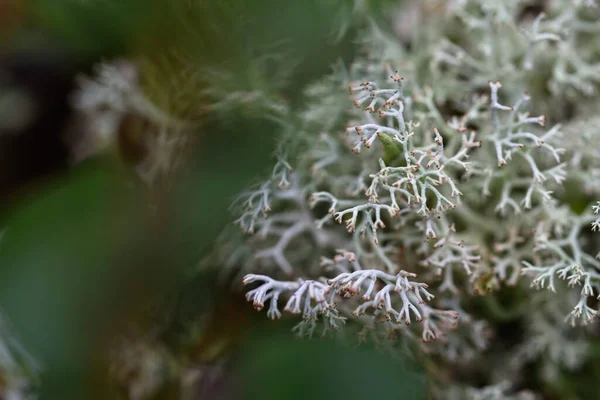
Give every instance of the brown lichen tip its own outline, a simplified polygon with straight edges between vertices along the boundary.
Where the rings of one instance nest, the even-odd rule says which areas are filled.
[[[399,76],[398,71],[395,71],[393,75],[390,76],[390,78],[396,82],[400,81],[404,79],[403,77]]]

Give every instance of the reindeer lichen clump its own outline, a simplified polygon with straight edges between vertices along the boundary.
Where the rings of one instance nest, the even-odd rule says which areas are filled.
[[[591,231],[600,231],[600,202],[579,211],[568,193],[575,189],[591,203],[600,196],[600,146],[600,125],[586,106],[572,116],[565,113],[565,104],[598,103],[599,76],[593,72],[600,55],[598,41],[585,40],[594,32],[600,32],[599,11],[584,4],[573,6],[550,1],[545,12],[528,19],[521,2],[452,1],[444,6],[445,18],[423,12],[422,17],[439,23],[418,28],[412,48],[391,49],[392,42],[364,43],[372,49],[366,58],[358,58],[349,69],[340,68],[307,90],[308,105],[294,131],[300,143],[296,148],[286,147],[289,136],[283,137],[272,177],[241,197],[237,224],[250,235],[238,248],[253,256],[240,263],[221,257],[223,265],[233,266],[248,287],[247,298],[259,310],[267,306],[269,318],[281,318],[280,301],[286,311],[303,316],[296,332],[312,337],[318,325],[322,335],[352,336],[382,344],[401,336],[404,350],[422,338],[421,350],[453,360],[475,359],[483,354],[500,318],[509,318],[505,314],[473,312],[479,301],[498,311],[496,293],[517,291],[515,316],[536,315],[535,324],[527,325],[520,361],[512,359],[516,371],[553,342],[532,338],[542,325],[570,344],[581,341],[568,335],[564,324],[587,325],[597,316],[600,293],[600,240]],[[514,374],[470,394],[478,398],[488,391],[508,396]],[[469,33],[468,40],[446,36],[454,27]],[[339,100],[342,86],[349,88],[351,98],[345,107]],[[574,368],[573,356],[555,357],[559,364]],[[366,36],[375,42],[383,35],[374,29]],[[554,296],[526,289],[550,289]],[[561,353],[577,347],[569,344],[561,348]],[[400,73],[390,66],[401,65]]]

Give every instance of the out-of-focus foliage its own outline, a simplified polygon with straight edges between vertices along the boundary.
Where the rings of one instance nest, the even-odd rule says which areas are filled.
[[[357,400],[371,397],[376,398],[399,398],[417,400],[426,398],[426,378],[422,371],[405,359],[394,358],[389,354],[381,354],[366,346],[361,348],[351,347],[346,344],[328,340],[290,342],[290,338],[283,335],[283,332],[267,330],[253,336],[242,353],[242,361],[234,372],[234,376],[239,380],[233,390],[233,398],[244,400],[308,399],[340,399]]]
[[[364,12],[354,0],[307,1],[303,2],[263,0],[250,2],[235,0],[213,1],[160,0],[92,1],[66,0],[59,3],[46,0],[34,0],[33,15],[70,48],[80,49],[87,53],[109,56],[125,55],[139,62],[141,79],[147,96],[165,111],[180,118],[193,119],[203,116],[207,111],[209,98],[224,104],[241,101],[256,112],[265,112],[264,108],[253,108],[266,101],[269,106],[279,108],[282,98],[276,95],[285,88],[289,96],[293,96],[303,84],[323,73],[336,58],[348,51],[348,40],[345,47],[340,45],[352,21],[354,12]]]

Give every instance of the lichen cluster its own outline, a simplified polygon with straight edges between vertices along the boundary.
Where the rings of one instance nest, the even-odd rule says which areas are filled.
[[[519,374],[528,363],[537,362],[547,385],[560,368],[575,370],[586,362],[585,349],[594,334],[589,326],[596,318],[600,296],[600,238],[591,231],[599,230],[599,125],[592,109],[599,107],[600,61],[600,14],[594,3],[502,1],[475,1],[425,2],[416,8],[420,17],[407,47],[373,27],[363,35],[364,54],[347,67],[337,66],[332,74],[306,90],[307,104],[299,122],[286,124],[271,177],[243,194],[234,204],[235,224],[249,235],[241,242],[223,240],[220,259],[225,271],[238,274],[248,286],[247,298],[259,310],[266,306],[269,318],[281,318],[281,310],[303,316],[295,331],[302,336],[332,335],[372,341],[402,351],[413,349],[449,361],[481,366],[487,353],[495,363],[510,362],[511,371],[489,373],[487,389],[467,389],[469,382],[455,382],[457,396],[507,398],[542,395],[533,391],[519,392]],[[503,341],[496,329],[506,320],[515,321],[525,332],[512,356],[496,354],[488,342]],[[498,303],[509,296],[510,310]]]

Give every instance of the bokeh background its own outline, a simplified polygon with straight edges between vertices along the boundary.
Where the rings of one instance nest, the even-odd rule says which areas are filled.
[[[325,74],[338,59],[350,61],[357,51],[357,33],[367,22],[389,26],[389,1],[319,0],[86,0],[0,0],[0,241],[0,398],[83,399],[196,399],[203,398],[256,399],[306,399],[423,398],[427,383],[418,365],[383,354],[337,342],[292,340],[287,323],[273,323],[254,311],[230,283],[217,279],[219,265],[199,264],[228,220],[228,206],[234,195],[249,184],[271,164],[275,138],[286,126],[287,111],[303,106],[302,87]],[[81,76],[93,74],[98,63],[129,59],[136,65],[144,95],[171,115],[194,122],[176,172],[149,183],[139,177],[137,166],[146,153],[140,121],[121,124],[112,141],[103,150],[78,157],[72,139],[84,135],[72,98]],[[259,97],[240,99],[237,93],[260,93]]]

